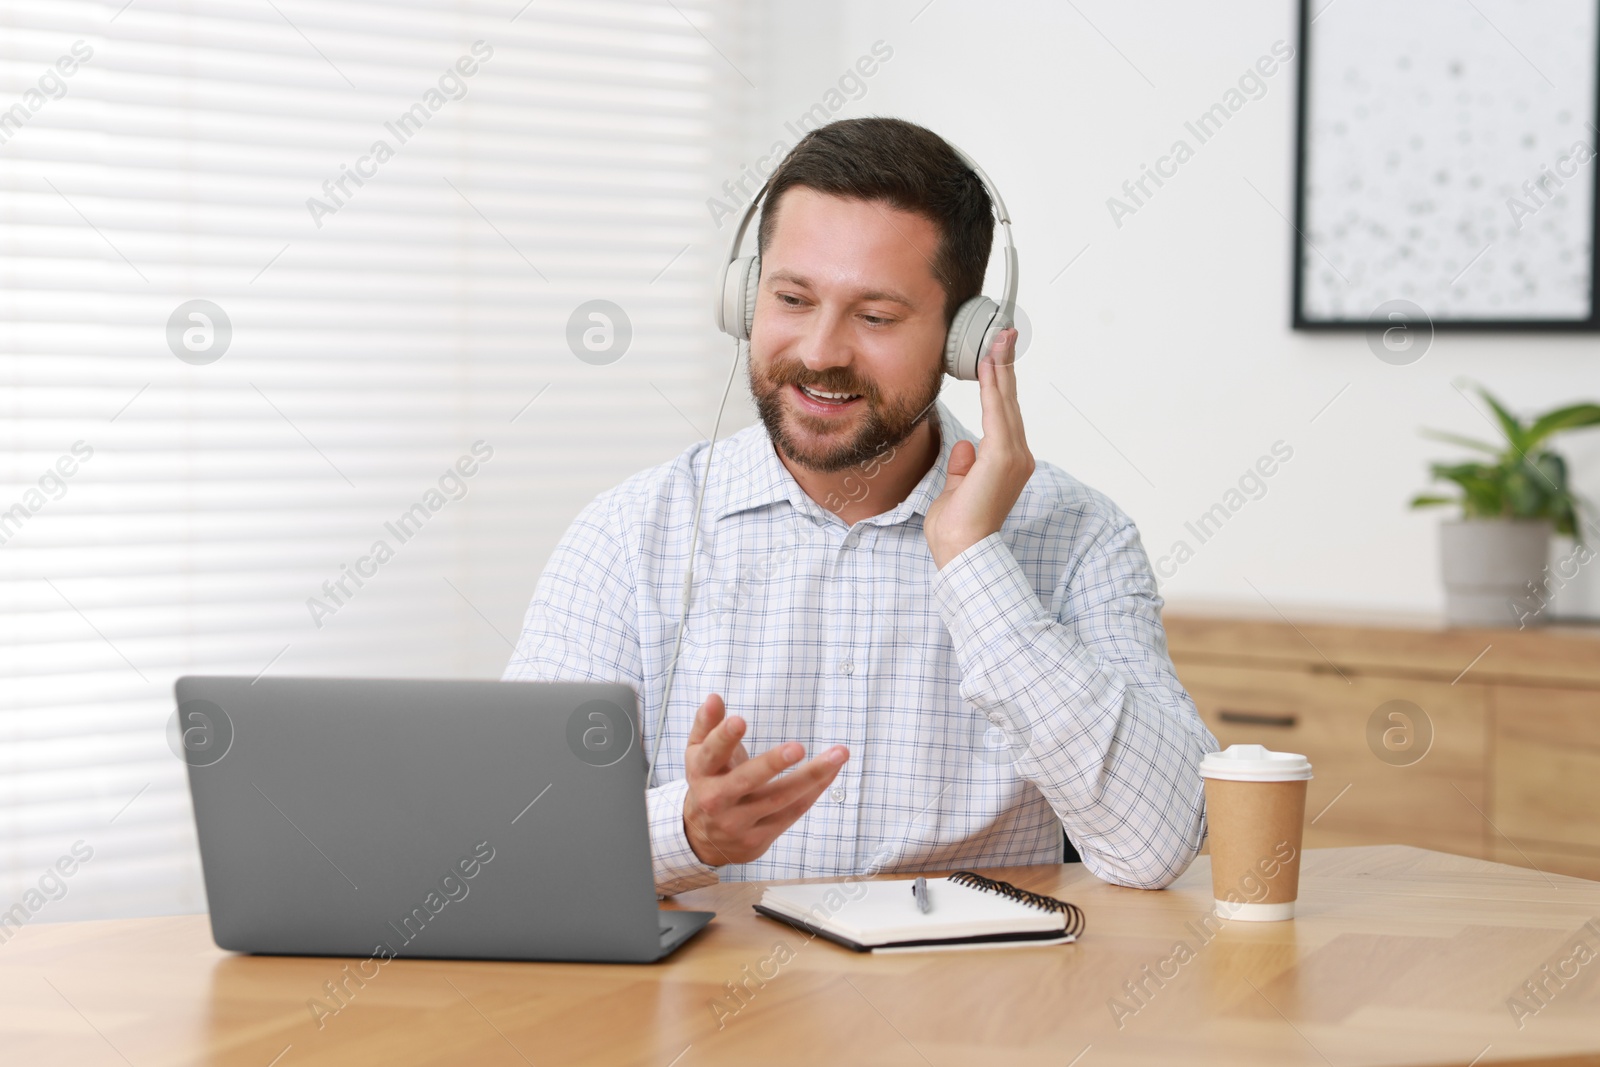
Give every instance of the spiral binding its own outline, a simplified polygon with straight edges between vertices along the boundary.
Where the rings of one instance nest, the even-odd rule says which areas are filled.
[[[1074,937],[1080,936],[1085,929],[1086,921],[1084,914],[1076,905],[1046,895],[1023,889],[1009,882],[988,878],[972,871],[962,870],[948,876],[949,881],[986,891],[998,893],[1009,898],[1042,910],[1062,912],[1066,917],[1065,933]]]

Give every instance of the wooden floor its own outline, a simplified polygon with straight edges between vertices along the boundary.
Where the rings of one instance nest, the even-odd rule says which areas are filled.
[[[858,955],[754,915],[761,883],[728,883],[682,895],[676,906],[717,910],[719,919],[666,963],[642,966],[392,961],[361,984],[344,978],[345,960],[229,956],[212,946],[205,916],[30,926],[0,947],[0,1063],[96,1065],[219,1064],[264,1067],[400,1064],[632,1064],[677,1067],[711,1064],[1032,1065],[1184,1064],[1277,1065],[1600,1063],[1600,884],[1395,845],[1306,852],[1299,917],[1290,923],[1197,925],[1210,913],[1209,870],[1205,856],[1168,892],[1147,892],[1107,886],[1076,865],[988,871],[1080,904],[1088,914],[1087,936],[1072,946],[888,956]],[[324,983],[344,981],[349,992],[341,1002],[329,999]]]

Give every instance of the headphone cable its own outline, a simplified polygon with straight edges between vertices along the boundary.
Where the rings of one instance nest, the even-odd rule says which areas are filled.
[[[682,641],[691,605],[695,556],[700,526],[701,511],[706,489],[709,484],[720,424],[739,364],[742,348],[741,342],[736,340],[734,357],[715,420],[708,450],[705,476],[697,493],[688,558],[685,573],[681,604],[681,616],[666,677],[664,690],[653,733],[653,740],[646,783],[647,790],[654,781],[660,745],[664,734],[663,729]]]

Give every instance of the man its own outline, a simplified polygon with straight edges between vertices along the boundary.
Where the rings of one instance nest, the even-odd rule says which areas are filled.
[[[1091,872],[1116,884],[1159,889],[1177,878],[1196,855],[1206,832],[1199,759],[1217,747],[1173,671],[1160,618],[1161,600],[1135,526],[1110,500],[1029,453],[1018,403],[1012,329],[980,365],[982,445],[939,403],[944,337],[957,306],[981,290],[994,230],[990,199],[976,176],[935,133],[898,119],[837,121],[806,136],[773,175],[757,237],[761,264],[749,353],[749,385],[762,421],[719,442],[705,489],[692,599],[659,748],[653,735],[677,638],[696,498],[707,478],[707,442],[600,495],[574,521],[543,572],[505,679],[627,681],[640,692],[644,752],[660,752],[648,801],[657,893],[668,895],[719,880],[853,875],[1062,861],[1064,827]]]

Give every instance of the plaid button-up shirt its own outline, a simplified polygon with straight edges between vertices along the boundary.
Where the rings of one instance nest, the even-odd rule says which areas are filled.
[[[922,517],[943,488],[955,439],[977,440],[938,403],[938,460],[898,507],[850,525],[807,495],[780,461],[759,422],[717,443],[704,503],[692,601],[652,787],[647,796],[657,892],[667,895],[714,882],[1061,862],[1064,828],[1093,874],[1116,884],[1157,889],[1178,878],[1200,849],[1206,828],[1199,760],[1217,746],[1173,670],[1160,617],[1162,601],[1135,526],[1107,497],[1041,460],[1002,528],[936,570],[924,535]],[[706,474],[708,444],[701,441],[672,461],[637,474],[593,500],[573,522],[543,570],[505,679],[625,681],[640,694],[641,742],[650,754],[677,629],[696,495]],[[794,739],[812,756],[837,742],[852,753],[830,789],[757,860],[711,867],[695,856],[683,832],[684,750],[694,713],[712,691],[749,724],[744,742],[752,755]]]

